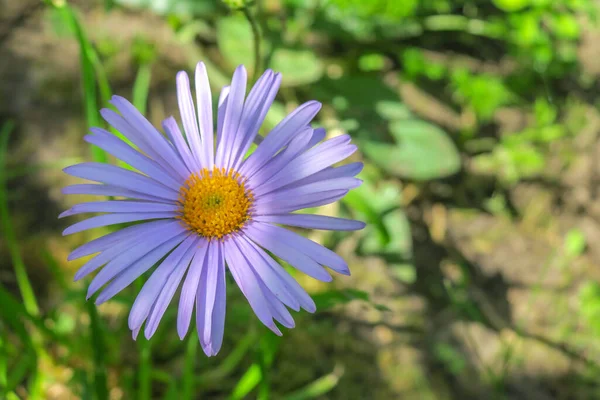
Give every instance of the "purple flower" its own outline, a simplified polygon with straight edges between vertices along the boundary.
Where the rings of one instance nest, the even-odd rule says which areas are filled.
[[[60,217],[93,212],[105,213],[71,225],[62,234],[67,235],[93,228],[128,222],[138,223],[85,243],[70,254],[69,261],[96,253],[74,276],[78,280],[99,269],[88,289],[88,298],[103,288],[95,303],[100,304],[110,299],[158,263],[133,304],[128,322],[135,338],[145,321],[144,335],[148,338],[153,335],[177,288],[182,284],[176,329],[182,339],[187,333],[195,304],[198,336],[207,356],[216,355],[222,345],[226,302],[226,266],[260,321],[277,334],[282,335],[273,320],[288,328],[294,327],[294,321],[288,309],[315,311],[315,304],[307,293],[266,251],[272,253],[306,274],[321,281],[333,280],[324,266],[342,274],[349,274],[347,263],[333,251],[278,225],[329,230],[356,230],[364,228],[363,222],[325,216],[294,213],[303,208],[321,206],[338,200],[362,182],[354,177],[363,167],[359,162],[331,167],[357,151],[347,134],[324,141],[325,130],[308,125],[320,109],[320,103],[312,101],[302,104],[275,127],[250,155],[245,157],[275,97],[281,81],[281,75],[267,69],[246,96],[247,77],[243,65],[236,69],[230,86],[221,91],[218,108],[216,143],[213,134],[213,118],[210,89],[205,66],[200,62],[196,68],[196,110],[187,74],[181,71],[177,76],[177,95],[185,136],[173,117],[162,123],[166,137],[156,129],[124,98],[115,95],[111,101],[120,114],[108,109],[101,110],[103,118],[126,137],[137,149],[103,129],[93,128],[85,140],[137,169],[140,173],[112,165],[90,162],[67,167],[65,173],[101,184],[76,184],[64,188],[63,193],[125,197],[129,200],[98,201],[79,204],[62,213]]]

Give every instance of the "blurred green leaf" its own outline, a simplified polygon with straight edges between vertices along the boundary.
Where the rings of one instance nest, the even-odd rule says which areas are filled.
[[[530,5],[530,0],[492,0],[493,4],[500,9],[507,12],[513,12],[518,11]]]
[[[182,15],[187,17],[194,16],[207,15],[213,13],[217,8],[217,1],[180,0],[112,0],[117,4],[128,7],[139,8],[147,8],[161,15],[171,14]]]
[[[331,290],[311,295],[316,305],[318,310],[324,310],[340,304],[345,304],[354,300],[358,300],[369,301],[369,296],[366,292],[354,289],[345,289],[341,290]]]
[[[583,319],[596,335],[600,335],[600,283],[593,281],[586,281],[581,287],[579,291],[579,298],[580,312],[583,318]]]
[[[250,75],[252,75],[252,65],[254,65],[253,38],[251,27],[248,21],[240,13],[235,15],[221,18],[217,21],[217,40],[221,54],[228,63],[230,68],[234,68],[241,64],[245,65],[248,70]],[[262,56],[264,57],[266,51],[265,46],[261,46],[262,50]]]
[[[277,48],[272,57],[270,67],[274,70],[282,73],[282,86],[292,86],[305,85],[316,81],[322,77],[324,68],[322,63],[313,52],[309,50],[295,49]]]
[[[331,390],[336,387],[344,373],[344,369],[341,365],[336,365],[333,371],[302,388],[284,397],[287,400],[303,400],[316,398],[320,398]]]
[[[258,385],[262,378],[261,367],[256,363],[252,364],[242,376],[236,385],[229,399],[232,400],[240,400],[244,398]]]
[[[585,249],[586,245],[586,239],[584,233],[579,229],[574,228],[568,231],[565,238],[564,245],[565,256],[569,258],[576,257],[582,254]]]
[[[451,175],[459,171],[461,167],[460,156],[454,144],[443,130],[432,124],[417,120],[408,120],[390,123],[390,130],[397,143],[393,144],[373,141],[364,141],[362,148],[363,152],[376,164],[389,173],[398,176],[415,180],[425,180],[441,178]]]

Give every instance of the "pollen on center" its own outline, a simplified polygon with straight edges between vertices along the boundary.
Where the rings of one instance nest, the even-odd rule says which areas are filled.
[[[186,224],[188,228],[207,238],[219,238],[241,229],[250,218],[250,210],[253,200],[252,192],[245,187],[244,180],[240,174],[234,171],[227,172],[223,169],[214,168],[213,170],[204,169],[191,175],[180,189],[179,202],[181,206],[179,218]]]

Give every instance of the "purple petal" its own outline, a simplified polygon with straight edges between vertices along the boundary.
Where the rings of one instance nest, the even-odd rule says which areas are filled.
[[[362,171],[364,164],[361,162],[354,162],[338,167],[329,167],[307,177],[285,186],[280,189],[286,188],[289,186],[297,186],[315,182],[347,177],[353,177],[357,175]]]
[[[233,75],[230,91],[227,100],[227,106],[223,121],[222,135],[221,140],[217,148],[216,159],[215,163],[217,167],[228,167],[231,157],[231,152],[233,148],[233,144],[239,127],[243,110],[246,87],[247,75],[244,66],[240,65],[235,71]]]
[[[206,261],[206,280],[205,295],[200,297],[203,299],[203,306],[199,312],[203,315],[203,322],[198,328],[198,332],[203,349],[209,356],[216,355],[220,349],[223,338],[226,301],[225,284],[225,264],[223,246],[221,241],[211,245]]]
[[[299,303],[302,308],[311,313],[315,311],[316,307],[314,301],[290,274],[278,263],[252,240],[245,240],[263,259],[285,284],[287,289],[295,298]]]
[[[202,141],[202,145],[204,153],[204,159],[207,163],[207,168],[212,169],[214,165],[214,146],[213,139],[214,135],[212,105],[212,97],[207,72],[204,63],[200,62],[196,65],[195,78],[195,85],[200,132]]]
[[[251,175],[257,170],[267,163],[279,150],[289,143],[295,134],[306,127],[318,112],[321,107],[321,103],[314,101],[310,101],[301,105],[280,122],[265,138],[257,148],[244,162],[240,168],[239,173],[245,176]]]
[[[117,245],[127,239],[134,237],[142,237],[153,229],[159,229],[173,222],[169,220],[159,220],[133,225],[108,234],[95,239],[82,245],[71,252],[67,258],[70,261],[102,251],[106,250],[115,245]]]
[[[262,292],[267,302],[270,311],[273,318],[287,328],[291,329],[295,327],[295,323],[291,314],[280,300],[275,297],[260,279],[257,279]]]
[[[241,235],[235,239],[235,243],[247,259],[252,268],[256,274],[257,278],[265,284],[272,294],[289,307],[297,311],[299,310],[299,303],[290,293],[285,284],[270,266],[250,244],[250,240],[243,235]]]
[[[181,225],[171,225],[162,230],[148,235],[140,241],[135,244],[110,261],[94,278],[88,288],[88,298],[111,279],[154,249],[159,247],[172,238],[182,237],[179,244],[187,233]],[[169,251],[176,246],[173,246],[166,251]]]
[[[177,123],[173,117],[169,117],[162,122],[163,129],[165,130],[170,137],[176,148],[178,153],[190,172],[197,171],[201,169],[200,165],[197,160],[193,157],[190,149],[181,132]]]
[[[182,121],[190,148],[195,160],[202,168],[207,167],[207,163],[204,158],[204,154],[200,140],[200,133],[198,127],[198,122],[196,114],[187,73],[183,71],[177,73],[176,81],[177,85],[177,97]]]
[[[292,140],[288,146],[274,157],[272,161],[267,164],[253,175],[247,177],[249,180],[249,185],[253,188],[259,187],[266,182],[276,174],[281,171],[281,169],[287,166],[292,159],[296,158],[307,145],[312,137],[312,129],[308,128],[297,134]]]
[[[267,223],[279,224],[310,229],[315,229],[341,231],[350,231],[363,229],[365,227],[365,223],[361,221],[352,220],[321,215],[303,214],[285,214],[283,215],[260,215],[253,218],[256,221]]]
[[[222,137],[223,126],[225,114],[227,109],[228,98],[230,91],[230,86],[224,86],[221,90],[218,103],[217,136],[216,148],[219,148]]]
[[[177,261],[174,260],[180,255],[174,256],[173,260],[166,259],[163,263],[169,263],[172,271],[166,280],[152,308],[144,330],[145,337],[149,339],[155,332],[158,327],[160,321],[173,297],[194,254],[194,247],[200,239],[198,236],[194,235],[186,250],[181,252],[181,258]]]
[[[160,197],[169,200],[177,200],[179,195],[178,191],[169,188],[141,174],[112,165],[93,162],[87,162],[63,168],[63,171],[68,174],[77,177],[107,184],[113,185],[153,196]]]
[[[160,202],[169,204],[173,204],[174,200],[170,200],[126,189],[112,185],[98,184],[75,184],[62,188],[62,194],[92,195],[109,196],[125,197],[156,202]]]
[[[59,218],[85,213],[105,212],[116,213],[126,213],[171,212],[177,212],[180,207],[174,204],[170,204],[150,202],[130,201],[119,200],[117,201],[102,201],[82,203],[75,205],[69,209],[60,214]]]
[[[177,217],[180,213],[172,212],[150,212],[148,213],[127,213],[109,214],[92,217],[74,224],[64,230],[62,234],[64,236],[94,228],[117,224],[121,223],[156,219],[173,218]]]
[[[158,153],[149,145],[147,138],[137,130],[132,127],[127,120],[112,110],[107,108],[100,110],[100,114],[108,123],[122,134],[139,149],[163,167],[172,177],[177,179],[181,178],[176,170],[162,159]]]
[[[252,190],[256,200],[254,204],[257,207],[267,204],[288,204],[288,202],[302,201],[305,196],[336,190],[349,190],[358,187],[363,182],[359,179],[355,178],[341,178],[325,181],[321,181],[297,187],[292,187],[288,189],[279,190],[263,195],[260,194],[260,187]]]
[[[277,237],[282,242],[299,252],[306,255],[320,264],[328,267],[339,273],[346,275],[351,275],[347,264],[343,258],[334,252],[321,245],[314,242],[309,239],[290,230],[281,227],[260,222],[255,222],[253,226],[271,236]]]
[[[261,322],[279,336],[281,336],[281,333],[275,324],[268,304],[261,291],[259,283],[256,278],[243,254],[239,252],[232,239],[224,242],[224,251],[228,266],[236,283],[248,301],[254,312]]]
[[[324,128],[317,128],[313,130],[313,133],[311,138],[308,144],[304,150],[302,151],[305,151],[313,147],[324,139],[326,135],[326,132]]]
[[[345,196],[348,192],[348,190],[332,190],[330,191],[318,192],[306,195],[301,198],[289,200],[284,203],[278,202],[264,202],[263,204],[256,206],[252,213],[255,215],[263,215],[282,214],[302,209],[322,206],[337,201]]]
[[[290,162],[285,168],[274,176],[264,185],[254,191],[255,196],[267,193],[311,175],[323,169],[343,160],[348,157],[356,151],[356,146],[351,144],[337,146],[334,148],[326,148],[327,141],[304,153]]]
[[[207,284],[204,304],[205,312],[205,316],[212,316],[205,319],[203,339],[205,343],[211,343],[210,336],[211,338],[213,307],[215,302],[215,298],[217,286],[217,279],[219,271],[219,262],[221,262],[222,256],[220,253],[221,247],[220,243],[210,246],[207,253],[206,261]]]
[[[100,304],[110,299],[130,284],[136,279],[148,270],[180,243],[184,240],[187,233],[183,233],[168,240],[144,255],[140,258],[124,268],[122,267],[118,273],[110,276],[110,279],[104,279],[108,276],[99,277],[106,269],[110,264],[107,265],[92,281],[88,290],[87,298],[91,297],[97,290],[111,279],[112,280],[99,295],[95,304]],[[105,283],[100,284],[103,280]]]
[[[217,288],[215,296],[215,302],[213,310],[211,329],[210,337],[212,350],[212,355],[216,355],[220,349],[222,345],[224,333],[224,329],[226,309],[226,277],[224,255],[222,247],[220,253],[221,254],[218,265],[219,273],[217,279]]]
[[[140,153],[115,136],[105,131],[98,128],[90,128],[94,135],[85,135],[84,140],[97,146],[145,174],[156,181],[177,191],[181,188],[181,183],[172,178],[161,166],[154,161]]]
[[[267,113],[271,106],[279,88],[281,81],[281,74],[275,74],[268,69],[259,79],[251,91],[244,107],[244,113],[242,123],[243,130],[240,135],[239,146],[237,140],[235,145],[240,147],[234,154],[234,161],[231,168],[237,170],[243,160],[245,155],[257,134],[259,129],[262,124]]]
[[[194,302],[199,286],[200,278],[203,268],[205,257],[209,244],[205,239],[197,249],[188,271],[182,288],[178,310],[177,325],[178,336],[183,339],[188,331],[194,306]]]
[[[260,246],[287,262],[295,268],[314,278],[324,282],[328,282],[332,280],[331,275],[320,265],[306,254],[299,251],[294,248],[277,236],[271,231],[260,229],[256,226],[261,223],[250,223],[244,229],[244,233],[253,241]]]
[[[159,159],[161,159],[175,171],[178,173],[181,178],[185,179],[189,176],[189,172],[181,160],[177,155],[173,148],[160,133],[131,103],[122,97],[118,96],[113,96],[111,102],[118,110],[121,114],[130,124],[133,129],[137,130],[140,135],[155,152]]]
[[[187,266],[182,260],[188,251],[199,239],[195,234],[186,238],[156,269],[146,282],[137,296],[131,309],[128,320],[128,327],[132,330],[140,327],[146,319],[152,307],[171,274],[181,265],[185,264],[184,271]]]

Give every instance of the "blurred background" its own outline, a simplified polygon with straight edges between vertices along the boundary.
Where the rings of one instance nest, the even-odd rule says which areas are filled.
[[[600,240],[600,116],[599,112],[600,34],[596,20],[600,2],[588,0],[245,0],[0,0],[0,399],[506,399],[600,399],[600,247],[593,245]],[[182,342],[175,332],[176,305],[174,301],[152,340],[131,340],[126,317],[142,281],[100,307],[85,301],[85,282],[71,282],[82,261],[68,263],[65,256],[78,245],[109,231],[60,236],[69,221],[56,219],[59,213],[84,198],[62,196],[60,187],[73,182],[60,169],[76,162],[106,159],[106,155],[82,142],[89,126],[104,126],[98,113],[113,93],[128,97],[157,126],[164,117],[178,115],[174,74],[181,69],[191,71],[200,59],[207,64],[214,94],[228,82],[234,67],[243,62],[251,75],[268,67],[283,73],[283,86],[261,132],[265,134],[295,106],[312,98],[324,103],[316,123],[327,128],[330,137],[348,131],[361,149],[355,159],[364,161],[363,184],[340,203],[314,210],[319,213],[362,219],[369,224],[363,231],[351,233],[302,232],[348,259],[353,276],[336,276],[332,284],[322,284],[300,274],[294,275],[316,300],[318,312],[295,314],[297,327],[278,338],[261,326],[234,284],[229,285],[225,342],[217,358],[205,358],[194,331]]]

